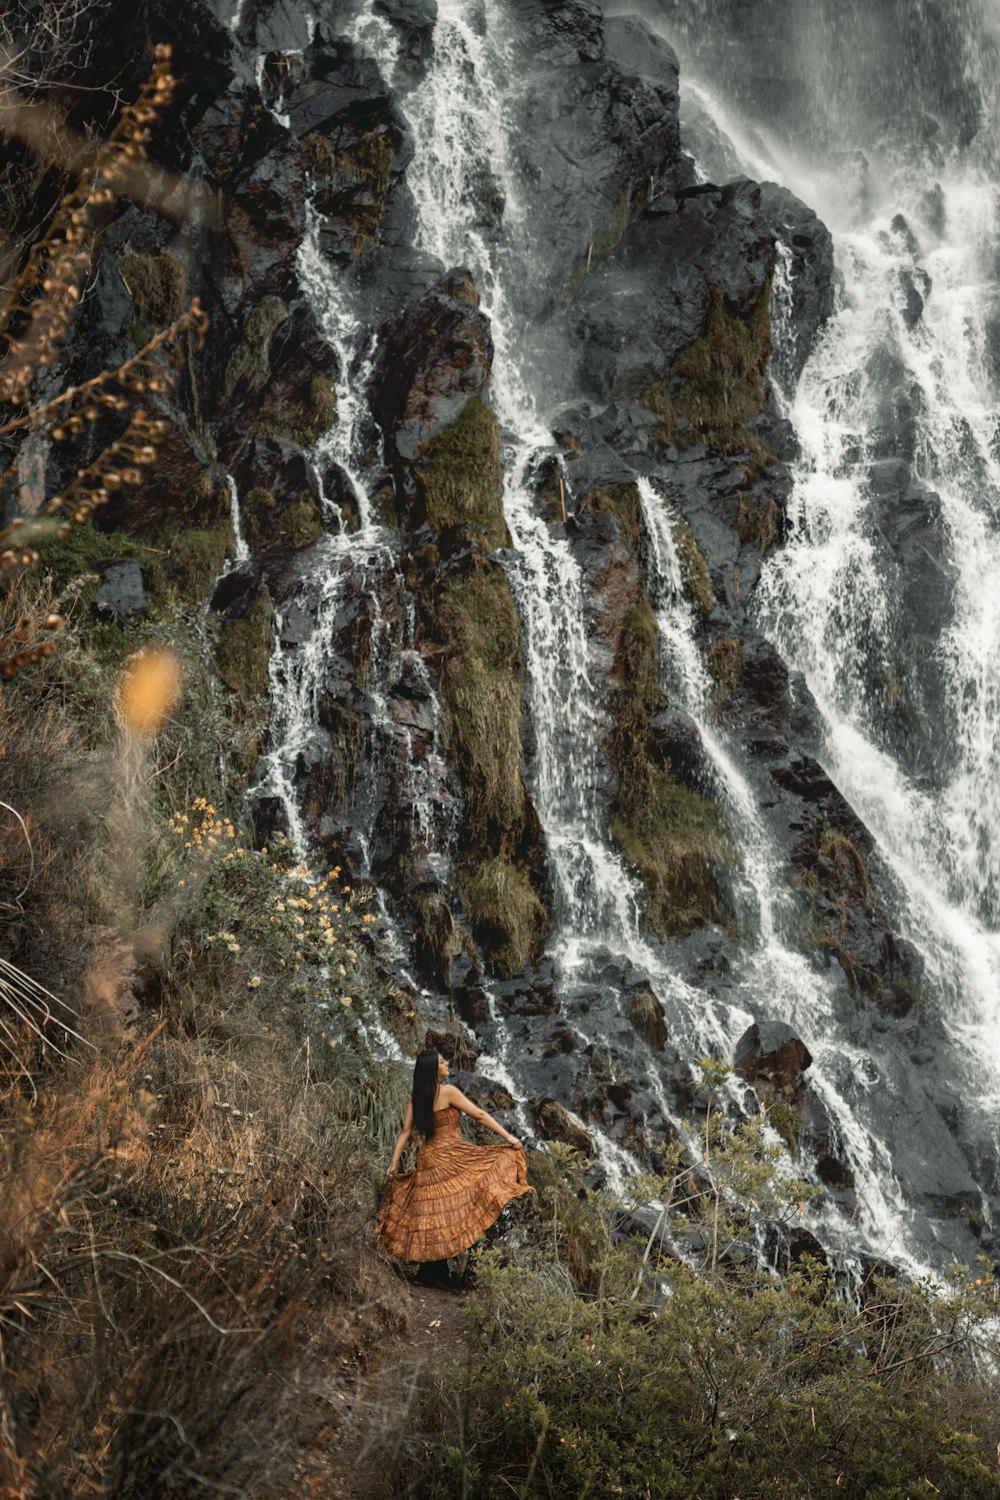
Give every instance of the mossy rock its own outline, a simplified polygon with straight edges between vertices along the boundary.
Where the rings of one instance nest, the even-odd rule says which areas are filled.
[[[578,513],[601,512],[614,515],[619,523],[624,541],[631,551],[638,555],[642,536],[641,505],[638,488],[635,483],[623,483],[589,490],[582,498],[578,507]]]
[[[461,525],[492,548],[509,546],[511,541],[503,510],[503,480],[500,433],[494,414],[482,398],[476,395],[467,402],[460,415],[421,446],[421,456],[414,468],[425,520],[437,532]]]
[[[657,620],[644,593],[628,617],[616,669],[617,687],[612,704],[611,759],[619,774],[619,787],[609,832],[626,860],[641,878],[646,894],[646,914],[652,928],[662,937],[685,934],[708,920],[718,920],[727,910],[719,878],[727,851],[726,829],[719,807],[709,798],[674,781],[668,768],[653,762],[649,749],[648,719],[664,705],[659,681]]]
[[[237,618],[224,621],[220,628],[215,655],[219,674],[227,686],[244,705],[249,705],[266,696],[269,688],[269,665],[273,648],[274,607],[267,587],[259,590],[244,613]]]
[[[288,309],[283,300],[276,296],[268,296],[249,307],[244,319],[241,337],[229,358],[223,382],[223,395],[227,401],[241,384],[253,390],[262,390],[270,375],[270,367],[268,359],[268,347],[275,332],[288,318]]]
[[[709,311],[705,333],[675,357],[668,379],[653,384],[641,398],[642,404],[662,418],[654,437],[664,447],[674,443],[681,448],[700,441],[730,453],[747,450],[766,462],[769,456],[747,426],[763,409],[766,390],[766,372],[772,349],[770,310],[771,275],[747,312],[736,312],[719,286],[709,287]]]
[[[125,249],[118,253],[117,261],[119,273],[132,298],[138,318],[147,325],[148,335],[174,322],[184,311],[188,303],[188,273],[182,262],[171,251],[141,252]]]
[[[758,504],[751,503],[747,497],[741,497],[736,523],[737,534],[743,544],[757,543],[763,555],[779,540],[781,526],[781,516],[778,506],[773,497],[768,497]],[[759,477],[755,472],[748,472],[748,481]]]
[[[652,764],[643,755],[635,755],[625,768],[618,809],[611,823],[611,833],[624,858],[639,874],[647,894],[646,913],[652,929],[661,937],[683,935],[725,914],[719,878],[727,853],[725,828],[718,806],[707,797],[675,783],[666,769]]]
[[[245,540],[251,551],[255,552],[265,547],[299,549],[313,545],[322,533],[322,512],[319,500],[309,490],[302,490],[283,509],[278,507],[270,491],[262,487],[255,487],[248,491],[242,501],[241,510]]]
[[[794,1103],[776,1094],[765,1086],[757,1086],[757,1092],[765,1105],[768,1121],[786,1145],[790,1155],[794,1159],[798,1157],[801,1131],[801,1116]]]
[[[177,526],[159,534],[156,541],[167,550],[161,562],[163,576],[167,585],[182,599],[193,604],[203,603],[207,598],[212,585],[223,570],[231,543],[231,521],[226,515],[210,526],[201,528]]]
[[[441,990],[448,990],[451,961],[463,951],[463,933],[456,922],[450,907],[439,891],[427,890],[415,892],[409,903],[417,962],[421,972]]]
[[[281,405],[265,405],[251,425],[250,431],[261,436],[293,441],[305,449],[312,448],[337,420],[337,398],[335,386],[327,374],[317,373],[310,382],[308,388],[297,395],[287,396]]]
[[[484,860],[471,874],[460,879],[459,888],[468,913],[473,933],[491,973],[503,977],[509,977],[539,955],[547,926],[547,914],[527,875],[508,861],[498,857]]]
[[[393,149],[387,131],[377,127],[336,148],[320,133],[314,131],[302,139],[303,158],[313,182],[317,207],[325,216],[339,221],[346,227],[352,252],[359,258],[368,246],[377,240],[383,211],[389,188],[394,159]]]
[[[470,843],[509,857],[521,840],[527,823],[527,796],[520,770],[524,669],[520,623],[506,576],[498,567],[486,565],[445,586],[435,602],[436,632],[447,648],[441,669],[440,690],[446,736],[446,753],[466,792],[465,832]]]
[[[656,1051],[662,1051],[667,1043],[668,1031],[663,1006],[651,989],[643,988],[630,993],[627,1000],[627,1011],[632,1024]]]
[[[97,573],[103,565],[118,561],[136,561],[145,570],[152,565],[153,572],[158,559],[157,552],[122,530],[100,531],[90,524],[72,524],[65,538],[57,538],[55,534],[58,523],[54,520],[48,529],[49,537],[36,540],[40,558],[39,572],[43,575],[51,575],[56,590],[61,591],[72,582]]]
[[[707,561],[699,546],[691,528],[683,518],[675,514],[672,521],[672,532],[680,563],[685,595],[702,615],[708,615],[715,606],[715,597]]]
[[[229,710],[233,723],[233,734],[227,753],[227,760],[242,781],[247,782],[253,774],[263,746],[267,715],[270,661],[274,645],[274,608],[266,586],[258,591],[242,616],[221,622],[215,649],[215,661],[218,674],[232,696]]]
[[[714,641],[706,653],[706,662],[708,670],[719,692],[720,697],[730,697],[735,691],[743,675],[745,654],[743,643],[737,636],[727,636]]]

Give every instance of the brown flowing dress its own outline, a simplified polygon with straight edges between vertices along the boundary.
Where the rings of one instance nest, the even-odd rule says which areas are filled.
[[[390,1178],[388,1196],[377,1220],[377,1234],[388,1252],[406,1262],[429,1262],[452,1258],[470,1247],[498,1217],[510,1200],[532,1191],[526,1181],[526,1160],[523,1147],[473,1145],[462,1138],[459,1111],[452,1105],[435,1111],[435,1133],[420,1146],[415,1169],[406,1175],[397,1173]]]

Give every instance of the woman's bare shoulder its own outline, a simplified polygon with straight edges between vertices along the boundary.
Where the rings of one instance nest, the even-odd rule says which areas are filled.
[[[459,1108],[469,1109],[473,1107],[468,1099],[456,1085],[444,1082],[441,1086],[438,1096],[438,1107],[442,1108],[452,1105]]]

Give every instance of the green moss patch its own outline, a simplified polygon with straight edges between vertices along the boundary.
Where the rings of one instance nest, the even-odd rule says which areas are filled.
[[[167,552],[162,562],[164,576],[169,586],[183,599],[192,603],[200,603],[205,600],[213,583],[224,567],[230,546],[231,528],[228,517],[221,519],[210,527],[185,529],[179,526],[166,537]]]
[[[209,526],[160,528],[147,542],[121,530],[102,532],[89,525],[74,525],[65,539],[42,543],[40,548],[42,573],[50,573],[58,590],[72,581],[96,573],[105,565],[117,561],[136,561],[141,567],[152,606],[165,604],[172,595],[186,604],[203,604],[212,585],[225,565],[232,533],[228,517],[222,517]]]
[[[680,563],[685,595],[694,606],[704,615],[710,614],[716,603],[707,561],[688,523],[681,517],[675,514],[672,524],[672,532]]]
[[[264,547],[286,547],[296,549],[312,545],[318,540],[322,530],[322,515],[320,503],[309,490],[301,490],[285,508],[279,509],[270,491],[262,487],[255,487],[245,494],[242,504],[242,516],[245,539],[252,552]]]
[[[486,860],[460,882],[460,890],[466,906],[474,935],[492,973],[508,978],[528,961],[538,956],[547,926],[546,912],[527,875],[506,860],[497,857]]]
[[[537,825],[520,772],[524,669],[520,625],[507,579],[500,568],[484,563],[467,575],[446,585],[435,601],[436,636],[446,645],[439,684],[446,754],[465,791],[460,861],[465,868],[457,881],[475,937],[493,973],[509,974],[538,952],[546,926],[546,912],[525,864],[537,838]]]
[[[41,573],[51,575],[56,591],[61,591],[71,582],[96,573],[99,566],[118,561],[136,561],[145,571],[148,567],[155,571],[162,559],[158,551],[139,542],[136,537],[119,530],[107,532],[98,531],[90,524],[73,525],[64,539],[56,539],[54,535],[56,523],[52,522],[52,540],[43,539],[38,542]]]
[[[637,485],[632,482],[600,487],[587,492],[582,498],[578,507],[579,513],[598,512],[608,513],[615,516],[621,528],[623,539],[632,552],[638,555],[641,538],[641,504]]]
[[[510,537],[503,511],[503,484],[500,435],[495,416],[480,396],[470,399],[459,416],[423,445],[420,460],[414,469],[427,521],[434,530],[441,531],[454,526],[463,526],[491,547],[510,546]]]
[[[244,704],[250,704],[267,695],[269,684],[269,666],[273,643],[274,610],[270,595],[265,587],[256,594],[243,616],[222,623],[216,648],[216,662],[221,678]]]
[[[653,761],[650,754],[648,724],[650,715],[664,704],[658,675],[656,618],[644,594],[630,615],[617,666],[618,687],[612,705],[613,730],[609,752],[621,779],[609,831],[627,862],[635,869],[645,886],[647,919],[658,936],[681,935],[726,913],[719,875],[726,855],[726,830],[720,810],[710,798],[674,782],[668,768]]]
[[[287,319],[288,310],[283,300],[275,296],[268,296],[249,308],[245,316],[241,338],[229,358],[224,379],[224,395],[228,399],[240,384],[246,384],[255,390],[261,389],[269,378],[270,368],[267,353],[270,341],[276,331]]]
[[[251,431],[261,436],[289,440],[306,449],[313,447],[337,420],[337,400],[335,387],[328,376],[318,372],[305,388],[285,394],[280,405],[272,403],[263,406],[251,425]]]
[[[674,783],[668,772],[638,755],[626,766],[618,812],[611,822],[611,833],[626,860],[638,872],[647,893],[647,917],[654,931],[661,937],[688,933],[706,921],[723,915],[718,871],[725,856],[724,827],[717,807],[706,797]]]
[[[483,567],[446,586],[437,599],[435,611],[438,635],[448,646],[439,681],[449,756],[466,791],[466,834],[470,841],[510,857],[526,828],[527,797],[520,770],[522,708],[524,668],[520,624],[507,579],[498,567]]]
[[[132,298],[138,318],[147,326],[147,335],[159,328],[167,326],[182,314],[188,302],[188,281],[187,270],[181,261],[169,251],[140,252],[127,249],[121,251],[117,258],[119,273]]]
[[[234,732],[227,754],[242,779],[249,780],[261,752],[266,727],[269,681],[269,665],[274,643],[274,612],[272,600],[266,588],[261,588],[241,617],[222,622],[215,649],[216,666],[220,677],[232,696],[230,710],[234,725]]]
[[[656,437],[663,446],[704,442],[728,452],[749,450],[765,461],[769,456],[746,426],[764,407],[766,369],[772,350],[770,314],[771,276],[746,314],[735,311],[719,286],[709,288],[709,311],[706,332],[676,357],[667,380],[654,384],[641,399],[643,404],[662,418]],[[678,430],[681,417],[689,426]]]

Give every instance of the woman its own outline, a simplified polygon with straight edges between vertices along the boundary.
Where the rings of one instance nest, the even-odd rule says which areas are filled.
[[[378,1217],[377,1232],[384,1247],[402,1261],[423,1263],[418,1279],[431,1285],[447,1279],[447,1259],[469,1248],[497,1218],[507,1202],[532,1190],[526,1182],[526,1160],[522,1144],[446,1079],[448,1068],[445,1059],[434,1049],[421,1052],[415,1063],[411,1097],[387,1172],[390,1193]],[[459,1122],[463,1112],[503,1138],[507,1146],[476,1146],[463,1139]],[[401,1154],[415,1129],[422,1138],[414,1172],[403,1175],[396,1173]]]

